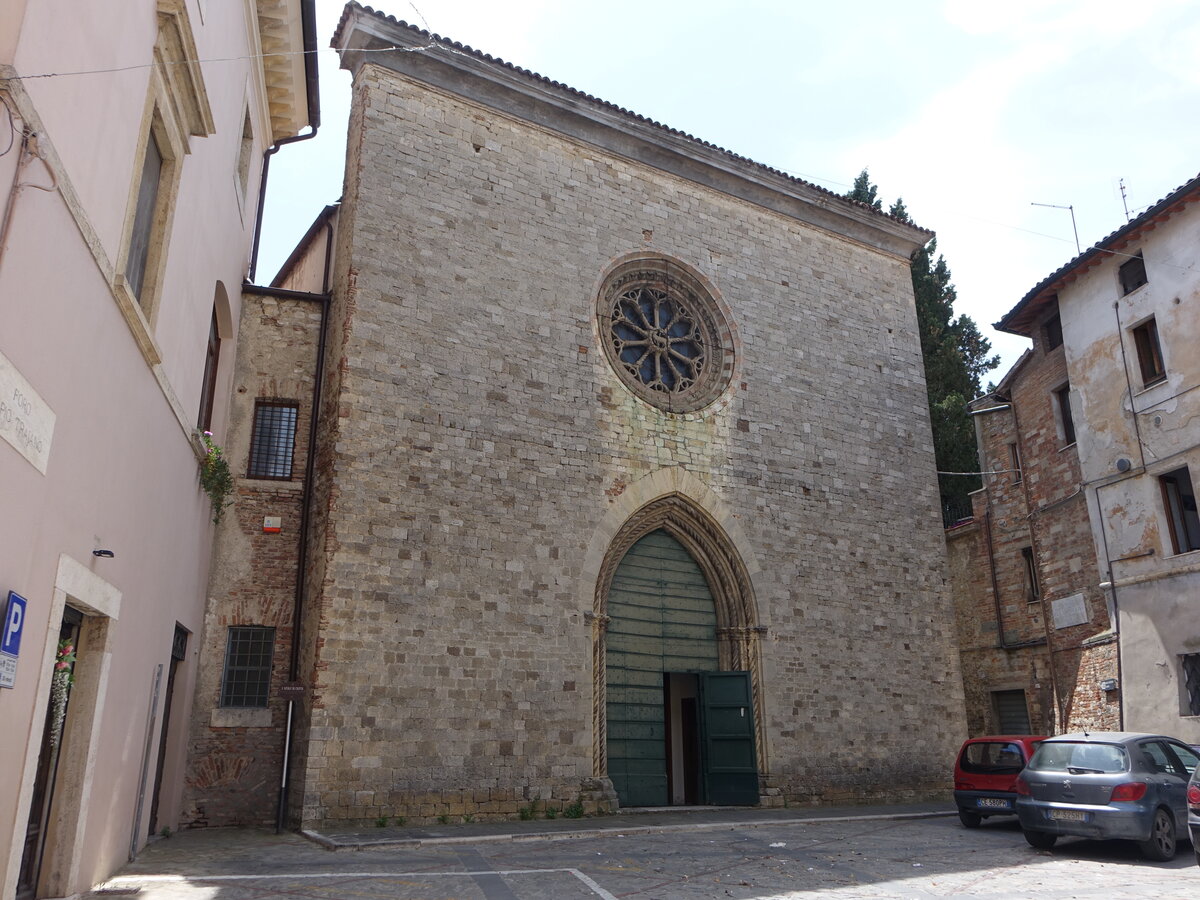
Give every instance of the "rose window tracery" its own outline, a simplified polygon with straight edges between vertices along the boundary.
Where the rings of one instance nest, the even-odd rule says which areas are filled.
[[[637,396],[669,412],[696,410],[713,401],[726,385],[731,367],[731,350],[723,317],[710,297],[681,272],[677,275],[662,268],[636,268],[611,278],[601,297],[597,311],[600,322],[601,337],[607,357],[619,377]]]

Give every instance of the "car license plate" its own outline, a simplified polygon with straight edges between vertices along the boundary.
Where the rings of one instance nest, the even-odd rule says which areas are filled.
[[[977,808],[998,809],[1002,809],[1006,810],[1011,809],[1011,801],[1001,798],[977,798]]]
[[[1052,819],[1058,821],[1085,822],[1088,819],[1084,811],[1055,809],[1049,811],[1048,816]]]

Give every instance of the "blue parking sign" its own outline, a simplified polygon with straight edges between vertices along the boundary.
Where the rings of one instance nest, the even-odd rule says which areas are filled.
[[[19,650],[27,603],[26,599],[10,590],[0,637],[0,687],[14,687],[16,663]]]
[[[24,598],[14,592],[9,591],[8,600],[2,635],[0,635],[0,651],[14,656],[19,655],[19,649],[27,602]]]

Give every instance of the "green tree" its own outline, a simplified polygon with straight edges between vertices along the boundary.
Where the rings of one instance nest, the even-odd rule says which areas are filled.
[[[978,466],[974,428],[966,409],[967,402],[982,393],[981,379],[999,364],[999,355],[990,355],[991,345],[968,315],[955,316],[953,307],[957,296],[946,261],[938,252],[935,238],[912,255],[911,272],[926,379],[937,470],[941,472],[975,472]],[[939,475],[939,487],[944,515],[969,511],[968,494],[982,485],[979,476]],[[877,187],[870,183],[868,170],[864,168],[846,197],[882,210]],[[901,198],[888,209],[890,214],[905,222],[912,222]]]

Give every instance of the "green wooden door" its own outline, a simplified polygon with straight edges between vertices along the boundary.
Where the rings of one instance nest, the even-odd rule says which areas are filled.
[[[703,766],[707,802],[716,805],[754,805],[759,801],[750,672],[733,671],[729,672],[708,672],[700,674],[701,738],[704,753]]]
[[[668,804],[664,672],[714,672],[718,667],[715,606],[702,572],[683,546],[663,530],[643,536],[627,553],[614,574],[608,599],[607,660],[607,699],[608,771],[622,806],[655,806]]]

